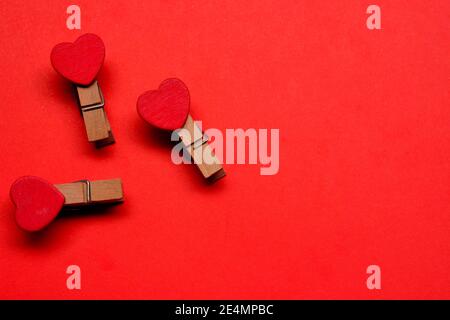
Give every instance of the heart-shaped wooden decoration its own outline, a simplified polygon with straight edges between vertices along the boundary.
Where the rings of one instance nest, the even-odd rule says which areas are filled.
[[[65,200],[64,195],[55,187],[50,183],[43,179],[32,176],[25,176],[16,180],[11,187],[10,194],[12,200],[16,207],[15,217],[18,225],[23,229],[29,231],[37,231],[43,228],[53,221],[63,207]]]
[[[163,81],[160,85],[158,90],[151,90],[144,93],[138,98],[137,105],[138,114],[148,123],[158,128],[172,131],[181,128],[185,123],[189,113],[190,103],[190,97],[188,89],[182,81],[176,78],[171,78]]]
[[[51,53],[51,62],[55,70],[66,79],[78,85],[86,86],[92,83],[95,79],[97,74],[103,65],[105,54],[105,47],[103,42],[100,37],[94,34],[89,33],[81,36],[73,43],[68,42],[57,44],[53,49]]]

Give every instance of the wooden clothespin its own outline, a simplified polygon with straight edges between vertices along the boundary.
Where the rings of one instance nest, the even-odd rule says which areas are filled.
[[[122,184],[120,179],[112,179],[108,180],[96,180],[98,181],[81,180],[76,182],[61,184],[55,184],[54,186],[63,194],[65,199],[64,206],[76,207],[90,205],[119,202],[123,201],[123,197]]]
[[[225,172],[218,160],[213,153],[208,143],[209,139],[195,122],[189,114],[182,129],[178,133],[186,149],[204,177],[215,181],[225,176]]]
[[[107,118],[104,108],[105,105],[102,93],[97,81],[95,81],[90,86],[86,87],[76,86],[80,106],[89,142],[94,142],[98,148],[115,142],[108,119]]]
[[[77,39],[74,43],[61,43],[55,46],[51,53],[51,61],[54,68],[59,74],[74,84],[78,96],[78,100],[83,118],[89,143],[90,142],[95,143],[96,147],[102,147],[111,144],[115,142],[104,108],[105,104],[103,95],[97,81],[95,79],[104,62],[105,52],[105,48],[102,40],[97,35],[91,34],[84,34]]]
[[[123,193],[121,179],[100,180],[94,181],[83,180],[71,183],[59,184],[54,185],[47,181],[41,178],[33,176],[25,176],[16,180],[11,187],[10,192],[11,198],[16,207],[16,219],[18,226],[27,231],[37,231],[42,229],[52,222],[63,208],[74,208],[100,204],[115,203],[119,203],[123,201]]]
[[[188,89],[184,83],[180,80],[175,78],[170,78],[162,82],[157,90],[151,90],[144,93],[138,98],[137,105],[138,114],[148,123],[160,129],[172,131],[176,129],[186,149],[204,177],[210,181],[215,181],[225,176],[225,172],[221,164],[213,153],[208,143],[208,139],[189,114],[190,104],[190,97]]]

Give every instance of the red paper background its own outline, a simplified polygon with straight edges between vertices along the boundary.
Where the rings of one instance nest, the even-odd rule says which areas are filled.
[[[75,1],[82,9],[82,31],[70,31],[65,27],[67,1],[12,1],[1,2],[0,27],[1,164],[0,175],[0,298],[288,298],[450,298],[450,193],[449,22],[450,2],[445,0],[307,1],[216,1]],[[175,166],[170,159],[171,144],[146,125],[138,116],[134,105],[138,95],[172,76],[180,77],[190,87],[192,116],[203,121],[205,128],[280,128],[280,173],[274,176],[260,176],[258,165],[225,165],[228,177],[213,186],[205,185],[194,166]],[[58,184],[80,179],[123,178],[126,203],[113,208],[60,218],[41,234],[27,235],[15,226],[8,187],[19,175],[33,174]],[[107,104],[106,108],[117,143],[99,151],[88,144],[71,86],[55,73],[48,58],[55,43],[74,40],[86,31],[99,34],[106,44],[106,60],[99,79]],[[65,287],[67,265],[78,264],[82,271],[82,291],[70,291]],[[366,28],[366,7],[374,3],[382,8],[382,30],[371,31]],[[375,263],[382,269],[382,290],[369,291],[366,286],[366,268]]]

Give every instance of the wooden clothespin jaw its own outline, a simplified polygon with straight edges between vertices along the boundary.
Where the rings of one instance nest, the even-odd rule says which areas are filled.
[[[123,202],[123,193],[121,179],[100,180],[94,181],[83,180],[71,183],[59,184],[54,185],[47,181],[41,178],[33,176],[25,176],[16,180],[11,187],[10,194],[12,200],[16,207],[15,215],[17,224],[23,229],[27,231],[38,231],[44,228],[54,220],[63,208],[72,208],[111,203],[119,203]]]
[[[56,184],[55,187],[63,194],[65,199],[64,206],[67,207],[74,207],[110,203],[116,203],[123,202],[123,193],[121,179],[111,179],[109,180],[98,180],[96,181],[82,180],[70,183],[60,184]]]
[[[222,166],[214,154],[208,143],[209,139],[197,124],[189,114],[182,130],[178,130],[178,134],[190,156],[193,161],[197,166],[204,177],[210,181],[215,181],[225,176],[226,174]]]
[[[194,121],[189,113],[190,105],[190,97],[188,89],[184,83],[180,80],[175,78],[170,78],[162,82],[157,90],[151,90],[144,93],[138,98],[137,105],[138,114],[148,123],[160,129],[172,131],[176,130],[191,158],[197,166],[205,179],[211,182],[218,180],[226,175],[222,165],[216,157],[208,143],[208,139]]]
[[[102,147],[116,142],[112,133],[111,128],[104,109],[105,102],[104,101],[103,95],[97,81],[94,81],[92,84],[86,87],[75,85],[77,92],[82,115],[83,117],[87,135],[89,142],[94,142],[97,147]]]
[[[91,34],[84,34],[77,39],[74,43],[60,43],[53,48],[51,55],[51,61],[54,68],[57,72],[65,78],[73,83],[76,89],[80,106],[84,121],[88,139],[88,141],[93,143],[98,147],[102,147],[111,144],[115,142],[104,108],[105,104],[102,92],[97,82],[96,77],[103,64],[105,55],[105,48],[103,42],[97,35]]]

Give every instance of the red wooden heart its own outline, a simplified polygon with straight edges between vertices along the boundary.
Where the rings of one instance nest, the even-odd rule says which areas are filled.
[[[55,70],[66,79],[76,84],[86,86],[92,83],[103,64],[105,55],[105,47],[101,38],[94,34],[89,33],[81,36],[73,43],[66,42],[58,44],[54,47],[51,53],[51,62]]]
[[[163,81],[160,85],[158,90],[151,90],[144,93],[138,98],[137,105],[138,114],[148,123],[158,128],[166,130],[175,130],[181,128],[185,123],[189,113],[190,103],[190,97],[188,89],[184,83],[180,80],[175,78],[171,78]]]
[[[17,224],[23,229],[29,231],[37,231],[43,228],[53,221],[63,207],[65,200],[64,195],[55,187],[44,179],[32,176],[25,176],[16,180],[11,187],[10,194],[12,200],[16,207],[15,215]]]

